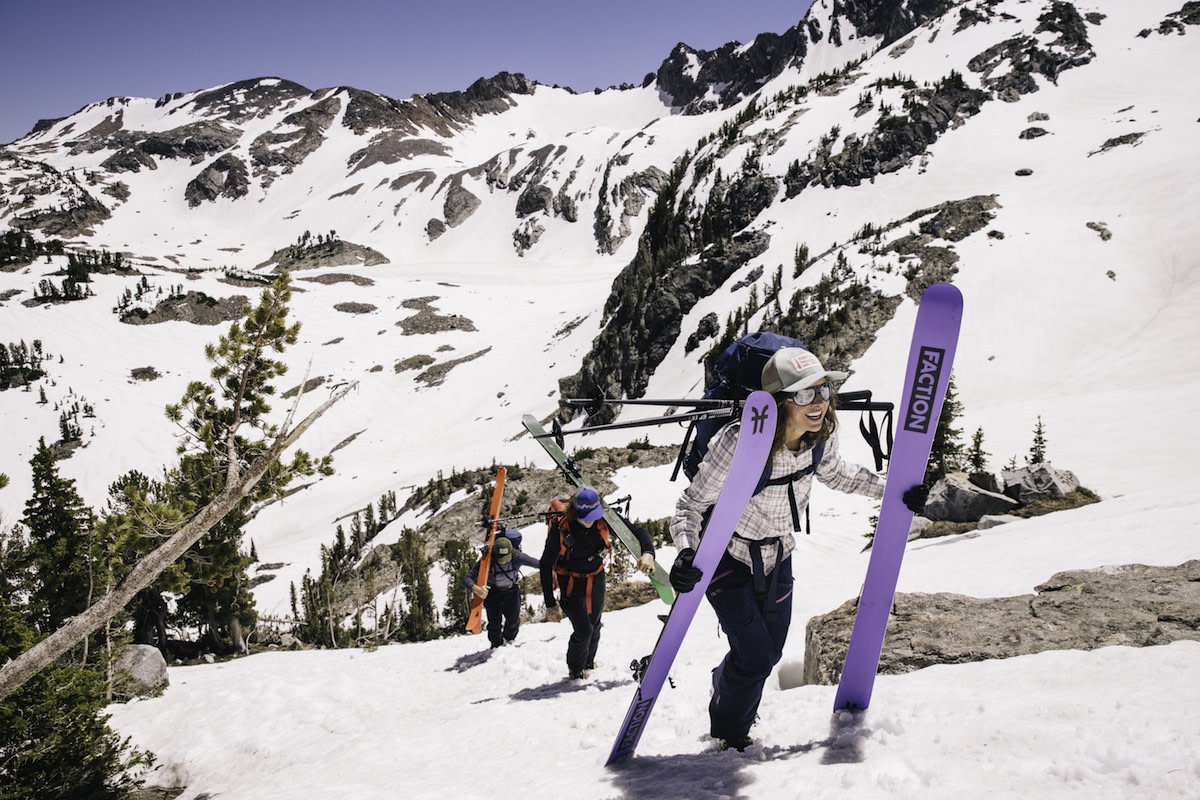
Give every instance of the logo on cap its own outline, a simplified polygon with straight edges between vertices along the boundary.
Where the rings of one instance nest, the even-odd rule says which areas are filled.
[[[793,367],[798,373],[802,373],[806,370],[814,367],[819,369],[821,365],[818,359],[811,352],[805,351],[801,351],[798,355],[793,358],[791,362]]]

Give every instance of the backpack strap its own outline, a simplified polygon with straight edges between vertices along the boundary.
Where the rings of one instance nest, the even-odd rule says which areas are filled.
[[[860,433],[871,448],[875,461],[877,471],[882,470],[884,465],[884,461],[889,459],[893,445],[892,424],[892,410],[887,410],[884,417],[886,424],[885,441],[882,437],[879,427],[872,411],[865,411],[860,416],[859,425]]]
[[[793,524],[793,530],[801,530],[797,503],[794,488],[794,482],[810,474],[815,474],[823,457],[824,449],[823,441],[812,448],[812,462],[810,466],[786,475],[774,478],[768,477],[772,467],[769,459],[766,465],[753,494],[757,495],[768,486],[787,485]],[[808,505],[805,509],[805,523],[806,535],[811,534],[811,522]]]

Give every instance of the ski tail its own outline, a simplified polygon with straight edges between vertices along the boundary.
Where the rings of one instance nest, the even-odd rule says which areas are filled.
[[[480,560],[480,566],[476,584],[486,587],[490,570],[491,552],[498,528],[497,520],[500,512],[506,477],[506,467],[500,466],[497,471],[488,519],[488,527],[485,550]],[[479,634],[482,630],[483,600],[472,593],[470,609],[465,631],[472,634]]]
[[[869,705],[913,512],[903,504],[903,493],[923,481],[954,358],[962,317],[962,295],[954,285],[939,283],[925,290],[919,307],[912,340],[887,481],[862,592],[835,701],[835,709],[865,709]]]

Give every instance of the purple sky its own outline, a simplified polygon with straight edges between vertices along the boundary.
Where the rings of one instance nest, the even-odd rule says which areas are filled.
[[[781,33],[801,20],[813,0],[512,0],[504,2],[477,0],[341,0],[334,2],[295,0],[0,0],[0,143],[12,141],[30,131],[38,119],[68,116],[86,104],[115,96],[156,97],[261,76],[279,76],[315,89],[345,84],[399,98],[415,94],[464,89],[475,80],[501,71],[520,72],[541,83],[568,86],[578,91],[639,81],[657,68],[678,41],[708,51],[730,41],[748,42],[761,32]]]

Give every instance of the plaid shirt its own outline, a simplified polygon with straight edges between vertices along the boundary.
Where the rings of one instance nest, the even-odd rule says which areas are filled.
[[[676,548],[697,547],[700,537],[704,512],[717,501],[730,469],[740,424],[736,421],[721,431],[714,440],[694,479],[679,497],[670,529]],[[776,486],[767,486],[750,500],[736,527],[737,536],[731,539],[727,551],[740,562],[751,566],[750,546],[745,540],[779,538],[783,545],[785,559],[795,548],[792,510],[786,483]],[[838,437],[836,432],[827,443],[816,476],[824,485],[846,493],[855,493],[878,499],[883,497],[884,479],[866,468],[843,460],[839,454]],[[781,477],[811,466],[813,453],[809,448],[796,453],[783,448],[773,455],[771,477]],[[811,473],[793,482],[797,511],[802,511],[809,501],[813,477]],[[762,552],[764,570],[769,574],[775,565],[776,547],[763,547]]]

